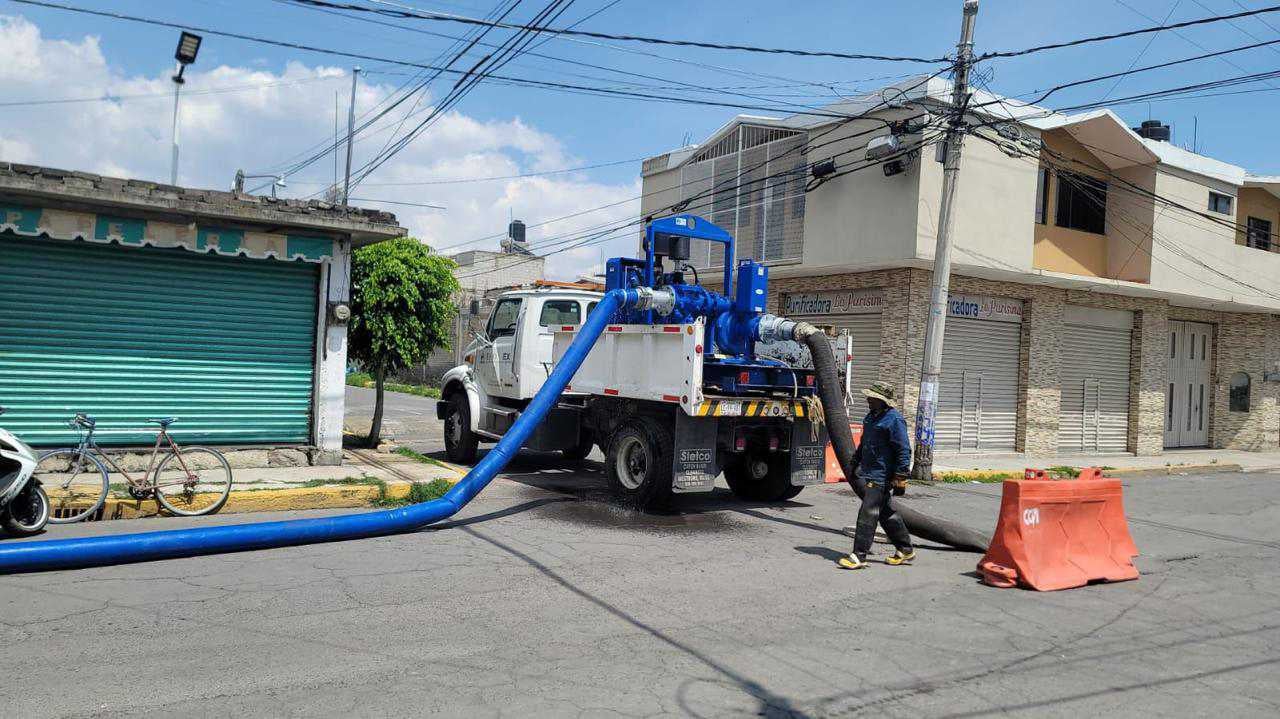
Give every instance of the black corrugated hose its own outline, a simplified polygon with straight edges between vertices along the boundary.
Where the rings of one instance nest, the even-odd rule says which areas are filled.
[[[835,454],[852,489],[860,499],[864,497],[866,488],[865,482],[855,474],[852,463],[855,447],[843,395],[840,386],[835,358],[829,341],[819,329],[807,323],[797,323],[794,332],[794,337],[808,346],[814,365],[818,394],[824,410],[830,440]],[[933,517],[910,508],[900,501],[895,501],[896,508],[912,535],[925,540],[975,552],[986,552],[989,545],[989,536],[953,522]]]

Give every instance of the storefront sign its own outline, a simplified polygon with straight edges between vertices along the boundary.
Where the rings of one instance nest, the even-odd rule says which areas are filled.
[[[808,293],[789,293],[781,295],[781,304],[783,316],[846,314],[869,314],[882,312],[884,302],[884,294],[881,288],[851,290],[837,290]]]
[[[960,294],[950,294],[948,300],[948,316],[1005,322],[1021,323],[1023,314],[1023,301],[1014,299]]]

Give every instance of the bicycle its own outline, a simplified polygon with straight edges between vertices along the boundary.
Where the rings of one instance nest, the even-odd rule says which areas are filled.
[[[226,503],[232,484],[232,474],[228,462],[220,452],[206,447],[180,448],[167,430],[178,419],[173,416],[145,420],[160,427],[146,469],[138,479],[126,472],[111,455],[101,449],[94,438],[96,419],[79,412],[68,424],[82,434],[78,446],[52,450],[41,454],[35,473],[46,489],[52,506],[50,522],[60,524],[80,521],[98,511],[103,505],[111,488],[105,463],[125,479],[124,487],[133,498],[143,500],[153,496],[166,511],[178,516],[196,516],[214,513]],[[167,442],[170,452],[158,461],[162,444]]]

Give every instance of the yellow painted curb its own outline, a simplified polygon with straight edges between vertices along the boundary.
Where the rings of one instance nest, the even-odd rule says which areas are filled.
[[[315,509],[370,507],[383,496],[378,485],[336,485],[304,488],[247,490],[232,491],[218,514],[306,510]],[[132,519],[167,515],[154,499],[140,500],[108,497],[101,511],[100,520]],[[411,482],[387,482],[386,499],[404,499],[409,495]]]

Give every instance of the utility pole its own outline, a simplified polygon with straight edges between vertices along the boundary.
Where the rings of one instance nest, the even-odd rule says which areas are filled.
[[[937,409],[938,388],[942,371],[943,343],[948,302],[954,220],[953,209],[957,188],[963,141],[966,135],[965,114],[969,94],[968,81],[973,58],[973,35],[979,0],[965,0],[960,38],[954,70],[951,117],[945,139],[945,155],[929,313],[926,331],[916,424],[916,441],[913,479],[925,482],[932,481],[934,438],[934,425]]]
[[[174,84],[174,104],[171,135],[172,139],[170,184],[176,186],[178,181],[179,145],[179,132],[180,90],[184,81],[180,73],[175,73],[172,77]]]
[[[351,95],[349,107],[345,175],[342,198],[343,207],[349,205],[349,194],[354,128],[354,110],[358,77],[362,69],[357,65],[352,72],[352,80]]]

